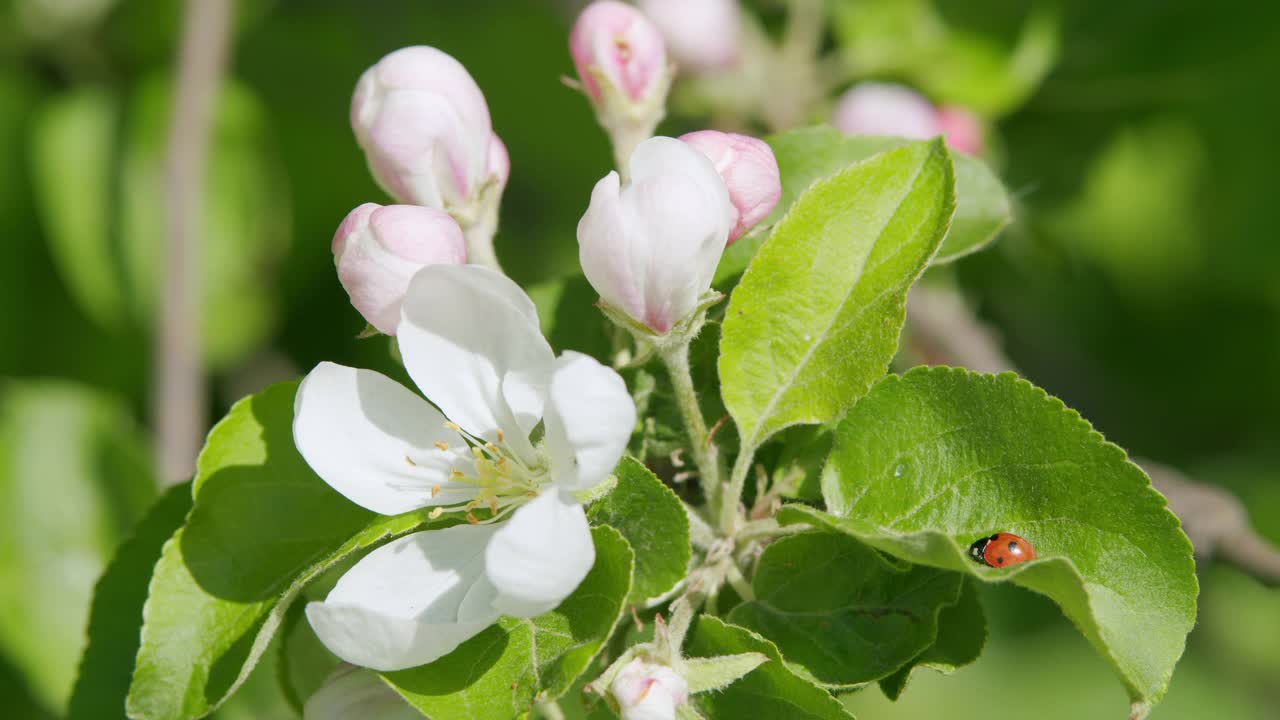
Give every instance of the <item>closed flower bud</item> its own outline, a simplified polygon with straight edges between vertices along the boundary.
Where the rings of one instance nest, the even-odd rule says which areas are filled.
[[[671,71],[663,39],[657,28],[636,7],[614,0],[597,0],[586,7],[576,21],[569,39],[570,52],[584,91],[591,100],[601,124],[609,133],[620,165],[638,143],[650,136],[665,114],[665,103],[671,80]]]
[[[985,149],[985,135],[982,121],[972,112],[964,108],[956,106],[943,106],[938,111],[938,119],[940,130],[945,136],[947,144],[955,150],[972,155],[980,155]]]
[[[724,182],[708,158],[690,146],[673,138],[657,137],[641,142],[629,159],[630,180],[624,186],[617,171],[609,174],[595,185],[588,210],[577,227],[581,263],[586,277],[607,305],[660,334],[666,334],[674,325],[691,314],[707,291],[737,215]]]
[[[352,304],[374,328],[388,335],[395,335],[400,318],[401,303],[413,275],[424,266],[439,264],[464,264],[467,258],[463,234],[455,221],[442,211],[419,206],[402,205],[382,206],[367,202],[349,213],[337,230],[332,246],[340,282],[350,297]]]
[[[451,214],[466,231],[473,255],[481,255],[480,262],[488,262],[499,202],[510,169],[505,148],[492,131],[489,112],[482,93],[463,65],[447,54],[433,47],[413,46],[392,52],[363,74],[352,98],[351,124],[376,180],[396,201],[439,209]]]
[[[673,720],[676,716],[676,708],[689,700],[688,685],[684,678],[669,667],[636,658],[621,669],[610,686],[610,691],[618,704],[622,720]]]
[[[682,71],[704,72],[724,69],[733,66],[738,60],[741,36],[741,11],[737,0],[639,0],[638,5],[660,30],[665,38],[669,52]]]
[[[847,91],[838,101],[833,120],[835,127],[845,134],[862,135],[897,136],[912,139],[928,139],[941,133],[936,110],[928,100],[914,91],[899,85],[876,83],[864,83]]]
[[[736,211],[736,221],[730,233],[728,242],[732,243],[769,215],[777,204],[781,194],[779,169],[771,148],[763,141],[753,137],[710,130],[703,130],[682,135],[679,139],[693,147],[709,158],[724,181],[732,204]]]

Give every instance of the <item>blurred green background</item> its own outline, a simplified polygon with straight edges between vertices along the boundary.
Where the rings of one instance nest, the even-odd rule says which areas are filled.
[[[1238,494],[1262,534],[1280,543],[1280,215],[1273,174],[1280,165],[1280,4],[1255,0],[1073,0],[1054,3],[1013,0],[830,0],[833,22],[826,46],[875,76],[914,83],[935,100],[966,103],[992,122],[992,160],[1018,197],[1018,220],[991,249],[959,262],[953,274],[1025,375],[1059,396],[1132,454],[1161,460]],[[92,583],[155,493],[150,468],[151,338],[165,210],[162,167],[181,5],[173,0],[2,0],[0,14],[0,215],[8,257],[0,265],[0,705],[6,718],[58,717],[74,677]],[[462,60],[482,87],[513,164],[497,246],[505,268],[527,285],[576,272],[575,228],[594,182],[610,168],[609,148],[584,99],[559,81],[572,70],[564,44],[577,4],[547,0],[241,0],[228,83],[220,99],[209,179],[203,333],[213,422],[240,396],[326,360],[390,370],[395,366],[385,340],[353,340],[363,326],[335,279],[329,238],[347,211],[365,201],[387,202],[369,176],[346,120],[350,93],[360,72],[390,50],[410,44],[433,44]],[[1120,684],[1049,602],[1002,586],[985,590],[992,637],[981,660],[947,678],[921,671],[897,704],[870,688],[848,700],[862,718],[1071,718],[1120,716],[1126,703]],[[1202,568],[1201,618],[1157,718],[1280,718],[1280,594],[1230,568]],[[290,718],[265,667],[218,717]],[[947,42],[918,31],[920,12],[946,29]],[[700,126],[706,119],[688,115],[668,119],[669,134]],[[1041,34],[1043,68],[1026,51],[1028,26]],[[780,24],[777,3],[753,4],[768,29]]]

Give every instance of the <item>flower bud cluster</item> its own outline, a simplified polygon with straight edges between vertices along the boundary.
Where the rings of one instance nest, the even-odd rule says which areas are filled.
[[[836,128],[849,135],[877,135],[902,137],[912,139],[926,139],[943,134],[949,146],[958,151],[974,155],[981,154],[985,146],[983,122],[969,110],[956,106],[936,107],[920,94],[903,86],[885,83],[863,83],[848,90],[838,101],[832,121]]]

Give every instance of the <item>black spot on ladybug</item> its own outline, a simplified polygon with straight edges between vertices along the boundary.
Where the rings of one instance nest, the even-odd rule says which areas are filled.
[[[997,558],[997,564],[1003,565],[1005,561],[1005,557],[1001,557]]]
[[[1016,553],[1018,549],[1018,543],[1015,541],[1010,541],[1008,544],[1008,548],[1010,552]]]

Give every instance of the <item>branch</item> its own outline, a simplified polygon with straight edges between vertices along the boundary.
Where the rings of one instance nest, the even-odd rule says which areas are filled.
[[[1153,486],[1167,498],[1170,510],[1179,517],[1200,561],[1222,559],[1270,587],[1280,587],[1280,550],[1256,533],[1250,526],[1247,514],[1240,500],[1222,488],[1190,480],[1175,469],[1143,459],[1139,464],[1150,475]],[[980,372],[995,373],[1014,370],[1013,364],[1004,354],[994,332],[975,318],[956,291],[918,286],[911,291],[907,306],[907,316],[913,343],[931,362],[952,364]]]
[[[205,428],[206,402],[201,355],[201,265],[203,241],[205,180],[216,97],[221,86],[228,48],[231,17],[230,0],[187,0],[177,72],[173,113],[166,162],[167,229],[161,302],[158,309],[155,346],[154,413],[157,433],[156,462],[162,484],[178,483],[190,476]]]

